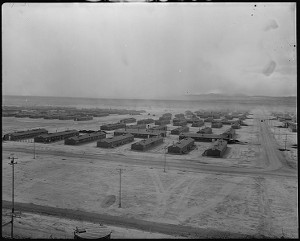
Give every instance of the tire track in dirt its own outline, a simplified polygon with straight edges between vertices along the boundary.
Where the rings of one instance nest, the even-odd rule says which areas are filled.
[[[210,211],[220,203],[228,196],[233,192],[242,181],[246,179],[246,177],[238,177],[239,181],[238,182],[234,184],[230,183],[226,183],[222,188],[218,194],[212,198],[206,200],[206,204],[204,203],[200,205],[202,206],[196,206],[189,208],[184,212],[182,214],[179,219],[182,222],[189,222],[193,217],[205,212]]]
[[[187,184],[192,180],[187,180],[183,177],[179,178],[168,187],[164,188],[159,176],[156,170],[150,169],[148,171],[150,175],[156,191],[157,201],[157,207],[156,211],[157,215],[162,216],[167,212],[167,206],[168,208],[167,202],[176,189],[180,187],[183,183],[187,183],[186,186],[190,186]]]
[[[176,210],[178,210],[182,208],[186,208],[187,206],[188,201],[191,194],[194,190],[195,185],[199,183],[198,182],[201,180],[198,178],[190,180],[188,184],[184,189],[179,198],[173,206],[172,208]],[[203,178],[200,179],[204,179],[204,176]]]
[[[258,206],[259,222],[257,228],[257,230],[258,234],[267,236],[271,237],[274,232],[272,226],[273,226],[272,221],[272,214],[270,206],[272,201],[273,200],[269,199],[265,178],[261,177],[256,177],[254,178],[255,182],[255,188],[257,192],[258,198]]]

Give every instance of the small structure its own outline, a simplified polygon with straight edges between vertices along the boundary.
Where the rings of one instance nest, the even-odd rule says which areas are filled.
[[[20,131],[12,133],[5,134],[3,137],[3,140],[15,141],[23,139],[26,139],[33,138],[39,135],[43,134],[47,134],[49,132],[45,129],[39,128],[41,129],[33,129],[25,131]]]
[[[65,115],[61,115],[57,118],[60,120],[74,120],[75,116]]]
[[[223,157],[224,154],[227,148],[227,141],[220,139],[216,141],[215,141],[210,148],[204,151],[203,156],[222,157]]]
[[[34,137],[34,142],[43,143],[48,143],[63,140],[70,137],[74,136],[78,136],[79,135],[79,131],[75,130],[67,130],[65,131],[52,133],[44,134]]]
[[[240,124],[237,122],[234,123],[230,126],[234,129],[240,129]]]
[[[154,119],[150,118],[146,119],[139,120],[138,119],[137,124],[147,124],[154,123]]]
[[[97,131],[97,132],[90,133],[79,136],[77,136],[66,139],[65,140],[64,144],[67,145],[76,145],[84,143],[86,143],[102,139],[106,138],[106,133],[101,131]]]
[[[155,136],[147,139],[142,140],[131,145],[131,149],[136,150],[144,151],[149,149],[162,143],[163,143],[163,137],[159,136]]]
[[[200,121],[196,121],[192,123],[192,127],[200,127],[204,125],[204,121],[202,120],[198,120]]]
[[[287,125],[290,131],[293,132],[297,132],[297,123],[293,122],[287,122]]]
[[[212,122],[211,127],[212,128],[221,128],[223,126],[221,122]]]
[[[189,131],[189,127],[187,126],[182,126],[177,128],[172,130],[171,129],[171,134],[175,135],[179,135],[180,133],[187,132]]]
[[[93,116],[78,116],[74,118],[74,121],[84,121],[93,120]]]
[[[76,227],[76,228],[74,232],[74,239],[92,239],[96,240],[101,239],[110,239],[112,231],[107,227],[102,225],[98,226],[100,227]]]
[[[209,127],[205,127],[203,128],[196,133],[205,134],[212,134],[212,128]]]
[[[124,135],[115,136],[108,138],[102,139],[98,141],[97,142],[97,147],[112,148],[134,141],[134,136],[131,134],[122,134]]]
[[[204,119],[204,122],[212,122],[213,121],[213,117],[208,117]]]
[[[181,154],[185,154],[189,152],[194,146],[194,140],[191,138],[184,138],[186,139],[182,139],[178,142],[168,147],[168,153]]]
[[[231,127],[229,128],[223,133],[222,134],[224,137],[225,138],[231,139],[235,136],[235,132],[234,128]]]
[[[114,130],[124,128],[126,127],[126,124],[124,123],[111,123],[113,124],[108,124],[100,126],[100,129],[103,130]]]
[[[121,119],[120,122],[121,123],[132,123],[136,122],[136,119],[134,118],[123,118],[125,119]]]
[[[179,136],[179,140],[184,139],[189,137],[195,140],[195,141],[206,142],[212,142],[218,139],[224,139],[224,136],[222,135],[212,134],[208,134],[192,133],[180,133]]]

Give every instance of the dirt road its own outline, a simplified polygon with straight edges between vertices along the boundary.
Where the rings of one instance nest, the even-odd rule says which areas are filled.
[[[195,160],[180,160],[172,159],[172,161],[168,161],[167,165],[170,169],[177,170],[183,170],[193,172],[204,172],[225,173],[230,174],[259,175],[282,176],[291,177],[296,177],[296,171],[291,169],[285,169],[283,170],[274,168],[274,165],[273,165],[267,169],[254,168],[236,167],[231,167],[212,165],[203,164],[195,162]],[[38,155],[56,156],[65,157],[73,157],[71,158],[98,160],[109,162],[116,162],[129,165],[149,166],[163,168],[164,162],[160,159],[154,157],[150,158],[140,157],[129,157],[117,154],[105,154],[85,153],[83,158],[82,154],[68,152],[64,151],[48,150],[39,150]],[[3,151],[8,151],[16,153],[32,153],[32,150],[28,150],[27,148],[17,147],[9,147],[3,146]],[[267,155],[273,155],[277,156],[273,153],[277,150],[273,150],[269,140],[265,140],[264,147],[267,151]],[[268,159],[277,160],[272,157]]]
[[[122,227],[131,228],[135,228],[141,230],[162,233],[166,234],[175,235],[187,236],[193,238],[252,238],[248,235],[245,235],[236,233],[217,231],[219,230],[207,229],[195,228],[187,226],[169,224],[152,222],[143,220],[139,220],[132,218],[128,218],[88,212],[77,210],[50,207],[33,204],[19,203],[15,203],[15,207],[18,211],[22,212],[39,213],[39,214],[55,216],[63,218],[73,219],[91,222],[100,223],[104,223],[108,225],[112,225]],[[6,201],[2,201],[2,208],[11,208],[11,202]]]

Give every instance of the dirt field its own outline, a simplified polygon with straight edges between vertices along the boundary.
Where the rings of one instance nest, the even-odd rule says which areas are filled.
[[[164,147],[178,141],[178,136],[168,134],[163,144],[145,153],[130,150],[131,143],[112,149],[97,148],[95,142],[78,146],[65,146],[62,141],[51,144],[35,144],[36,158],[33,159],[34,144],[30,142],[3,142],[2,162],[2,200],[11,201],[11,168],[7,159],[13,151],[18,158],[15,168],[15,202],[32,203],[41,205],[79,210],[163,223],[252,235],[262,235],[275,238],[283,236],[291,238],[298,238],[297,193],[298,188],[297,171],[297,150],[290,146],[297,143],[297,135],[287,135],[287,147],[289,151],[281,152],[276,149],[284,147],[285,133],[292,134],[286,129],[281,129],[282,135],[277,135],[275,124],[261,123],[258,118],[270,116],[268,110],[255,109],[252,118],[245,121],[249,126],[243,126],[236,131],[238,140],[248,143],[244,144],[229,144],[224,158],[215,158],[203,157],[202,153],[211,143],[196,142],[196,149],[185,155],[165,155]],[[24,213],[16,226],[30,237],[48,237],[52,234],[56,237],[73,237],[72,229],[80,222]],[[116,115],[83,122],[50,120],[3,118],[3,133],[24,128],[43,127],[50,131],[62,130],[68,128],[97,130],[102,123],[111,123],[130,116]],[[130,231],[113,226],[112,238],[126,237],[131,238],[175,238],[164,234],[156,234],[139,231]],[[119,208],[119,168],[122,168],[122,208]],[[219,129],[213,129],[213,133],[219,134],[230,126],[224,126]],[[148,118],[147,112],[140,116],[132,116],[138,119]],[[32,230],[37,223],[42,223],[37,232]],[[165,158],[167,164],[166,172],[162,171]],[[190,132],[196,132],[199,128],[190,127]],[[2,230],[9,235],[9,226]],[[154,119],[162,112],[156,111]],[[196,170],[190,171],[192,164]],[[176,127],[168,125],[170,130]]]

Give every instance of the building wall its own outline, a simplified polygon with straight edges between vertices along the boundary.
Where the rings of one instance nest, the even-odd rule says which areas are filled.
[[[106,138],[106,134],[105,133],[101,133],[97,135],[90,135],[90,137],[87,133],[86,138],[82,139],[77,139],[79,140],[73,139],[75,138],[65,139],[65,140],[64,144],[67,145],[75,145],[89,142],[98,140]]]
[[[74,136],[78,136],[79,134],[78,130],[77,132],[73,132],[61,134],[62,135],[58,134],[54,136],[51,136],[51,133],[47,135],[43,136],[38,136],[34,138],[34,142],[44,143],[48,143],[58,141],[63,140],[70,137]]]
[[[160,139],[155,139],[150,143],[148,143],[145,145],[144,146],[142,141],[135,143],[131,145],[131,149],[144,151],[150,149],[150,148],[158,145],[162,143],[163,143],[163,138],[158,138]]]
[[[26,131],[25,130],[23,134],[22,132],[21,134],[16,132],[14,133],[10,133],[6,134],[3,136],[3,140],[10,140],[12,141],[24,139],[33,138],[39,135],[43,134],[47,134],[48,132],[47,130],[43,129],[32,132],[34,131],[32,130]]]

